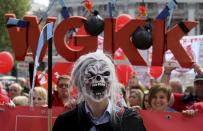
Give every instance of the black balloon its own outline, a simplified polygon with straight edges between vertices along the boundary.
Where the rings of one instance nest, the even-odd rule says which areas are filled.
[[[151,29],[151,25],[149,24],[145,25],[147,26],[142,27],[138,27],[134,33],[133,31],[132,37],[131,39],[135,47],[141,50],[145,50],[150,48],[152,44],[152,38]]]
[[[98,35],[102,32],[103,32],[104,28],[104,22],[100,15],[99,16],[99,12],[98,11],[94,11],[92,15],[88,17],[86,21],[84,21],[84,27],[87,33],[93,36],[97,36]]]

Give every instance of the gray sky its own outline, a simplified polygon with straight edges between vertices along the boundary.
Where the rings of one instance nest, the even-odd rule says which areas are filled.
[[[47,6],[48,6],[49,2],[49,0],[34,0],[35,3],[41,4]]]

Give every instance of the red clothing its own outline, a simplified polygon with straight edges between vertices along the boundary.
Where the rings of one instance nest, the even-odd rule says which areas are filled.
[[[203,101],[195,103],[194,103],[191,108],[196,109],[200,112],[203,112]]]
[[[6,103],[9,103],[10,101],[9,97],[5,95],[1,94],[0,95],[0,105],[2,105]]]
[[[64,107],[64,103],[63,102],[58,96],[58,92],[56,91],[55,90],[52,96],[52,104],[53,106],[57,106]]]
[[[71,91],[71,95],[73,98],[77,98],[78,94],[78,89],[75,87],[73,87]]]
[[[174,101],[175,99],[173,106],[171,107],[177,111],[181,112],[183,110],[189,109],[193,103],[184,103],[183,104],[182,99],[184,95],[184,94],[177,93],[173,93],[174,97]]]
[[[187,103],[183,103],[182,100],[184,94],[174,93],[174,99],[175,99],[174,103],[172,107],[173,108],[177,111],[181,112],[182,110],[191,109],[196,109],[201,112],[203,112],[203,100],[198,102]]]

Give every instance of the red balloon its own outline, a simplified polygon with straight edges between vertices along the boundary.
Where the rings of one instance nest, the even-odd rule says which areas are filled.
[[[160,77],[163,71],[163,67],[159,66],[151,66],[150,69],[150,75],[156,79]]]
[[[6,51],[2,51],[4,52],[0,52],[0,74],[5,74],[9,73],[12,69],[14,64],[13,56],[8,52]]]
[[[57,83],[55,82],[57,82],[57,78],[61,75],[71,75],[72,68],[74,63],[72,62],[58,62],[54,64],[52,70],[52,78],[53,82]]]
[[[116,71],[119,81],[123,84],[127,86],[128,82],[128,81],[130,78],[133,71],[133,69],[131,65],[125,64],[119,64],[117,65],[116,66]]]
[[[129,19],[133,19],[132,18],[130,15],[126,14],[122,14],[118,16],[116,20],[116,28],[115,26],[116,31],[120,30],[120,29],[131,20]]]

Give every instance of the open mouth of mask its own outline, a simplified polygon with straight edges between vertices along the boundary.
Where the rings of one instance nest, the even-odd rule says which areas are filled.
[[[97,83],[93,83],[90,88],[94,98],[98,99],[103,98],[105,94],[107,89],[106,84],[107,83],[99,82]]]

